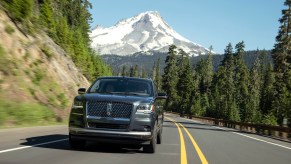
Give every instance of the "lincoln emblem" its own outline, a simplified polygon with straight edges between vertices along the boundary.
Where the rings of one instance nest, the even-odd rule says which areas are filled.
[[[107,116],[111,116],[112,110],[112,103],[108,103],[107,106],[107,110],[106,108],[107,114]]]

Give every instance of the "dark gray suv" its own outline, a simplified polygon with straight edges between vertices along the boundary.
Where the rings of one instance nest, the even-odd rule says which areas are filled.
[[[163,105],[166,98],[166,94],[158,93],[152,80],[139,78],[125,77],[102,77],[97,79],[87,91],[85,88],[81,88],[77,91],[79,95],[75,97],[70,114],[69,125],[69,141],[72,148],[78,149],[84,147],[87,140],[110,143],[129,144],[142,145],[145,152],[154,153],[155,151],[156,143],[161,144],[163,121],[164,117],[163,112]]]

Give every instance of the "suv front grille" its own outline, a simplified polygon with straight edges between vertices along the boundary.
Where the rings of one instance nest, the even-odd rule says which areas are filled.
[[[134,105],[126,103],[120,102],[113,102],[95,101],[88,101],[87,106],[87,115],[90,116],[97,117],[101,117],[120,118],[130,118],[133,106]]]

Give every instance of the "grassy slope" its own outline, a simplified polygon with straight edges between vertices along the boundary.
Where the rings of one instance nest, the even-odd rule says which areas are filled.
[[[48,46],[48,42],[51,45],[55,44],[48,41],[44,44],[34,41],[38,39],[45,40],[46,37],[39,34],[35,34],[40,38],[25,37],[7,17],[4,13],[0,11],[0,31],[2,39],[0,41],[0,128],[6,127],[31,126],[58,124],[66,124],[71,102],[79,86],[88,86],[88,82],[78,71],[72,63],[69,58],[62,56],[55,50],[50,48],[56,46]]]

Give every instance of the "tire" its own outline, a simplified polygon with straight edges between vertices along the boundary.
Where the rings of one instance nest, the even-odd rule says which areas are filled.
[[[153,132],[154,132],[152,139],[150,140],[150,144],[148,145],[143,146],[143,151],[146,153],[155,153],[157,140],[157,136],[156,127],[157,125],[155,124]]]
[[[72,139],[71,135],[69,135],[69,142],[70,146],[72,149],[76,149],[79,150],[84,148],[86,144],[86,141],[84,140],[80,140]]]
[[[157,144],[161,144],[162,142],[162,132],[163,128],[161,124],[161,127],[158,133],[157,138]]]

